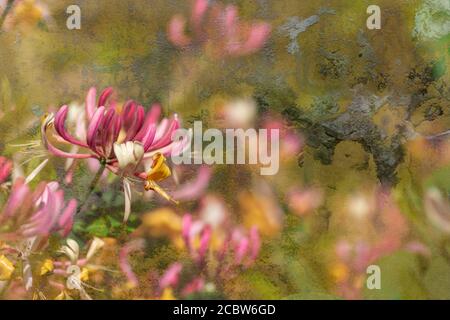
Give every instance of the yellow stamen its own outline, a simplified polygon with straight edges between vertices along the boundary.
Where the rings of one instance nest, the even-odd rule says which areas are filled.
[[[163,180],[171,176],[171,171],[169,167],[166,163],[166,158],[160,153],[158,153],[153,156],[153,163],[151,169],[147,174],[145,186],[144,185],[145,190],[153,190],[159,194],[167,200],[178,204],[178,202],[171,198],[156,182]]]
[[[49,259],[46,259],[41,267],[40,274],[41,276],[51,272],[55,269],[54,268],[53,261]]]

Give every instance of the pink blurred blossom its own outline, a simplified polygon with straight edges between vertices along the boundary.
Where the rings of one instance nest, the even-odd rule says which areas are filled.
[[[180,273],[181,273],[183,266],[181,263],[176,262],[169,266],[169,267],[161,278],[159,282],[160,289],[164,289],[168,287],[174,287],[178,285]]]
[[[303,216],[311,212],[316,209],[322,204],[323,200],[323,195],[321,191],[317,189],[311,188],[304,189],[294,188],[289,192],[287,196],[288,200],[288,204],[291,210],[296,214],[300,216]]]
[[[76,200],[72,199],[67,202],[64,201],[64,191],[59,188],[59,184],[56,182],[45,183],[45,182],[40,183],[34,191],[25,183],[23,179],[17,179],[12,188],[11,193],[7,202],[0,215],[0,224],[7,226],[9,230],[0,237],[11,239],[20,239],[38,236],[47,237],[55,232],[59,233],[63,236],[67,236],[71,229],[76,208]]]
[[[230,5],[225,6],[216,2],[211,4],[206,0],[195,0],[192,5],[191,14],[188,23],[186,18],[179,14],[173,16],[168,26],[168,38],[174,45],[183,48],[195,45],[212,50],[212,55],[216,57],[235,56],[242,56],[251,54],[259,50],[265,43],[270,33],[271,28],[269,24],[264,22],[253,22],[249,23],[239,21],[237,10],[236,6]],[[189,35],[186,33],[187,23],[190,31]]]

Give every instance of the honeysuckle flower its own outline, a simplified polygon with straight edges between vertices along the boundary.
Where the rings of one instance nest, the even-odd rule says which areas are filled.
[[[2,156],[0,156],[0,185],[7,181],[7,180],[11,173],[12,169],[12,161],[11,161],[6,158]]]
[[[194,222],[190,214],[186,214],[183,218],[182,223],[182,235],[185,245],[189,252],[192,257],[197,263],[202,264],[205,262],[205,256],[207,252],[210,242],[212,234],[212,231],[210,226],[198,220]]]
[[[51,153],[60,157],[78,159],[96,159],[110,171],[122,178],[125,196],[125,205],[124,222],[128,219],[130,213],[131,197],[131,183],[136,182],[141,183],[145,190],[154,190],[165,198],[171,200],[170,196],[161,188],[156,183],[167,178],[171,172],[165,161],[165,156],[181,153],[191,139],[187,136],[177,141],[172,141],[172,135],[180,127],[179,118],[175,115],[170,119],[165,118],[158,122],[162,108],[158,105],[153,105],[150,110],[146,113],[143,107],[132,100],[128,101],[120,108],[112,97],[114,89],[108,88],[103,91],[97,101],[95,88],[91,88],[86,96],[85,110],[86,122],[85,137],[79,137],[71,134],[66,126],[66,121],[69,110],[69,106],[62,106],[56,114],[48,119],[43,129],[44,144]],[[66,144],[82,149],[81,153],[67,152],[57,147],[52,140],[50,129],[54,129],[57,141],[62,141]]]
[[[247,267],[251,265],[256,259],[259,253],[261,244],[259,233],[257,227],[253,226],[248,233],[240,228],[235,228],[227,232],[224,238],[215,245],[216,257],[219,261],[219,269],[228,270],[234,267],[240,266]],[[208,250],[212,249],[213,237],[214,236],[212,227],[200,220],[194,220],[190,214],[186,214],[183,218],[183,225],[182,234],[186,247],[190,253],[191,257],[200,265],[205,264]]]
[[[79,244],[75,240],[71,239],[66,239],[66,245],[61,247],[60,252],[64,253],[69,260],[58,260],[52,262],[53,266],[52,275],[59,276],[63,276],[65,280],[63,285],[59,282],[52,281],[49,283],[58,288],[63,292],[67,293],[67,290],[77,290],[79,293],[82,299],[86,299],[91,300],[91,298],[84,288],[94,288],[86,283],[89,279],[90,273],[103,267],[90,263],[90,262],[99,250],[101,250],[105,243],[102,239],[95,237],[90,244],[85,257],[81,257]]]
[[[270,115],[265,118],[262,124],[263,128],[267,129],[268,138],[270,141],[271,134],[271,130],[278,130],[279,134],[280,142],[280,158],[288,160],[292,159],[300,154],[303,146],[303,140],[301,136],[292,128],[289,125],[284,119],[277,115]]]
[[[0,215],[0,223],[1,227],[0,238],[9,239],[22,239],[38,236],[46,238],[53,233],[59,233],[65,237],[71,230],[77,202],[73,199],[65,203],[64,196],[64,191],[59,188],[58,182],[40,183],[33,192],[23,179],[18,179],[13,185],[9,198]]]
[[[115,101],[111,99],[113,92],[112,88],[108,88],[103,91],[96,104],[96,88],[90,88],[86,100],[87,132],[85,140],[77,139],[66,130],[65,123],[69,109],[66,105],[61,107],[54,117],[54,128],[61,139],[72,145],[76,145],[89,151],[84,153],[74,153],[66,152],[55,147],[50,140],[46,141],[47,148],[55,155],[62,157],[78,159],[95,158],[103,162],[109,167],[118,168],[118,160],[114,148],[114,144],[121,144],[129,142],[142,144],[144,152],[143,158],[148,158],[159,152],[166,155],[171,154],[171,148],[178,144],[172,142],[171,137],[173,132],[179,128],[179,121],[176,115],[171,119],[163,119],[158,125],[158,119],[161,113],[160,105],[155,105],[146,113],[142,106],[131,100],[126,102],[120,110]],[[129,150],[125,148],[123,151]]]
[[[186,34],[186,18],[178,14],[173,16],[168,26],[168,39],[175,45],[181,48],[185,48],[194,45],[201,46],[214,57],[235,56],[241,56],[248,55],[257,51],[264,45],[270,33],[270,24],[263,22],[256,22],[248,23],[239,21],[236,7],[232,5],[223,6],[222,4],[214,2],[212,5],[208,0],[194,0],[192,7],[191,15],[189,19],[189,26],[190,34]]]

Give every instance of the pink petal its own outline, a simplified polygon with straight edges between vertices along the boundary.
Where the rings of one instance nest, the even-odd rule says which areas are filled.
[[[95,112],[96,108],[96,89],[95,87],[91,87],[88,92],[87,97],[86,95],[86,100],[85,104],[87,119],[90,120],[93,116]]]
[[[84,147],[87,147],[87,144],[80,141],[76,139],[66,131],[65,126],[65,122],[68,112],[68,106],[64,104],[56,114],[54,124],[55,122],[55,129],[62,138],[68,142],[77,145]]]

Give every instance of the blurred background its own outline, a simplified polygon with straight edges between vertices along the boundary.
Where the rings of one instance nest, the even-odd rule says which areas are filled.
[[[368,1],[313,1],[283,0],[221,1],[237,7],[240,21],[263,21],[271,25],[270,36],[256,53],[239,56],[214,56],[204,46],[178,47],[168,39],[168,26],[174,14],[189,16],[192,2],[182,0],[40,1],[24,0],[16,2],[5,20],[0,35],[0,153],[18,162],[22,171],[29,172],[42,161],[16,145],[39,139],[40,118],[47,112],[55,112],[62,104],[83,103],[89,87],[114,87],[121,103],[133,98],[147,108],[153,103],[161,103],[164,115],[179,114],[183,127],[190,128],[194,120],[201,120],[206,128],[282,128],[280,169],[278,175],[263,177],[255,166],[216,165],[203,196],[174,206],[155,199],[134,198],[132,215],[126,231],[119,226],[124,202],[120,182],[108,176],[110,187],[102,185],[90,201],[90,210],[76,222],[71,236],[82,243],[94,236],[114,240],[119,248],[143,226],[142,221],[157,210],[171,210],[177,215],[200,212],[207,197],[216,197],[235,223],[246,227],[257,226],[262,236],[261,252],[255,264],[211,292],[204,289],[206,297],[261,299],[363,298],[368,299],[450,299],[450,140],[450,91],[449,87],[450,45],[450,8],[448,0],[428,0],[376,1],[381,10],[381,30],[369,30],[366,25]],[[174,260],[179,259],[174,241],[160,238],[173,231],[169,223],[153,218],[148,224],[150,235],[145,252],[133,260],[133,266],[143,273],[151,269],[162,271]],[[82,165],[69,185],[64,186],[68,195],[80,199],[93,175]],[[138,292],[113,286],[122,275],[113,275],[107,290],[98,296],[104,298],[144,298],[145,288]],[[382,290],[369,290],[366,286],[366,266],[379,264],[382,274]],[[41,174],[43,180],[63,180],[64,160],[54,158]],[[81,30],[68,30],[66,8],[74,3],[81,8]],[[186,180],[195,179],[199,169],[193,166],[182,170]],[[139,278],[144,288],[148,277],[143,275]],[[0,7],[4,9],[9,1],[2,1]],[[167,185],[170,193],[175,186]],[[107,280],[97,279],[99,285]]]

